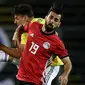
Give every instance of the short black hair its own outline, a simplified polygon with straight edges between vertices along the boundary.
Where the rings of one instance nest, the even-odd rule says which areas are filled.
[[[18,4],[20,5],[15,5],[14,9],[13,7],[13,13],[12,11],[13,15],[17,14],[15,15],[28,15],[26,16],[30,17],[34,16],[34,14],[31,6],[27,4]]]
[[[63,5],[59,4],[53,4],[52,8],[51,6],[48,12],[48,14],[52,11],[58,14],[62,14],[62,9]]]

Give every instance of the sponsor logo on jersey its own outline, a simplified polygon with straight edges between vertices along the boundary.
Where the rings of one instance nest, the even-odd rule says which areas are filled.
[[[32,37],[34,37],[34,33],[33,33],[29,35]]]

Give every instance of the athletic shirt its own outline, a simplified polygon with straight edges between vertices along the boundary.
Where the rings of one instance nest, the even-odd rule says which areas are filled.
[[[57,55],[52,62],[51,66],[58,66],[63,65],[63,63],[59,57]],[[27,33],[23,33],[21,37],[21,44],[26,44],[28,35]],[[31,21],[34,22],[36,21],[42,24],[46,23],[45,22],[45,19],[41,18],[35,18]]]
[[[49,63],[48,61],[51,57],[52,59],[52,55],[55,54],[59,56],[61,58],[68,56],[68,53],[64,46],[64,45],[61,40],[60,40],[56,34],[57,33],[50,34],[52,35],[48,35],[44,34],[41,30],[42,26],[42,24],[35,22],[33,23],[32,23],[29,25],[25,26],[25,30],[28,30],[28,39],[23,52],[22,55],[21,62],[20,60],[20,65],[17,76],[18,79],[24,81],[29,82],[33,82],[38,85],[41,84],[41,80],[43,76],[43,72]]]
[[[59,57],[57,55],[52,62],[51,65],[52,66],[58,66],[63,65],[63,63]],[[23,33],[21,37],[21,44],[26,44],[28,35],[28,33]]]

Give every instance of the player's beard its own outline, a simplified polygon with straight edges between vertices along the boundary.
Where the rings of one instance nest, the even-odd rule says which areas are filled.
[[[56,27],[52,27],[54,26],[50,23],[51,24],[46,24],[45,22],[45,28],[47,32],[50,32],[55,31]]]

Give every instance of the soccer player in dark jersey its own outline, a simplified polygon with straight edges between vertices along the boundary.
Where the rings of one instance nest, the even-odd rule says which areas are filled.
[[[58,26],[60,23],[61,15],[61,11],[58,9],[54,7],[52,7],[49,11],[46,17],[45,18],[45,24],[43,25],[37,22],[31,23],[29,26],[26,22],[24,25],[24,29],[24,30],[28,31],[28,37],[29,37],[27,41],[26,45],[22,54],[22,55],[21,54],[20,50],[18,49],[20,48],[15,49],[13,48],[9,48],[1,44],[0,45],[0,49],[4,51],[12,56],[17,57],[15,58],[20,58],[21,55],[22,57],[21,60],[19,70],[17,76],[17,78],[19,82],[17,85],[38,85],[42,84],[42,81],[44,85],[46,85],[45,74],[45,70],[51,63],[54,58],[51,56],[56,55],[58,55],[60,57],[64,64],[64,71],[62,75],[60,76],[59,77],[60,85],[66,85],[68,81],[68,77],[72,67],[70,59],[68,55],[68,53],[63,43],[56,34],[55,31],[55,30]],[[17,7],[14,13],[17,15],[18,14],[20,15],[21,12]],[[27,17],[23,12],[24,18],[22,18],[28,20],[28,18],[32,19],[29,17]],[[21,28],[23,28],[23,27],[20,27],[17,32],[20,32]],[[49,61],[50,59],[50,63]]]

